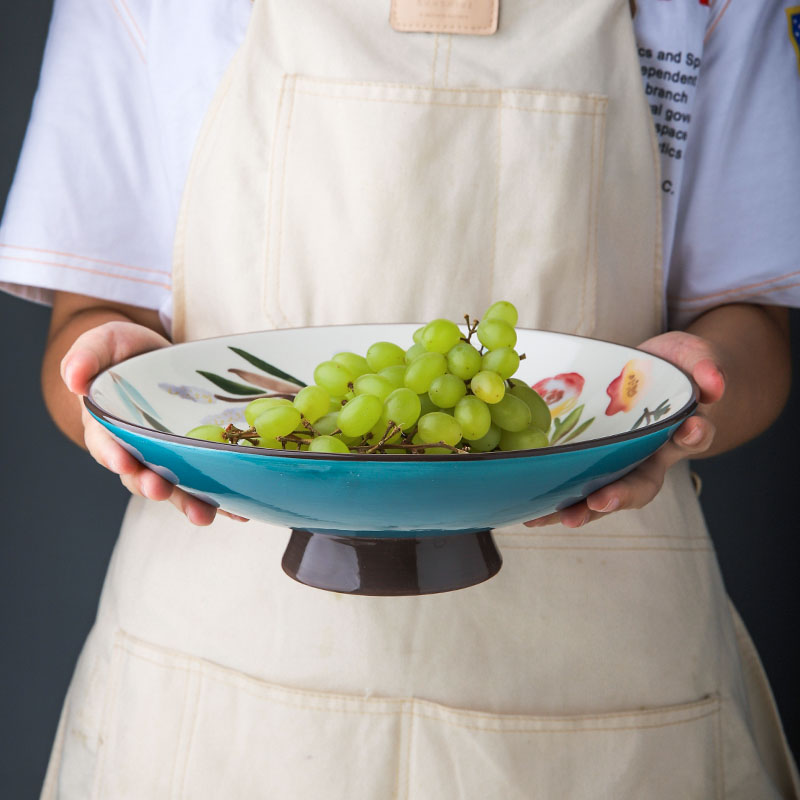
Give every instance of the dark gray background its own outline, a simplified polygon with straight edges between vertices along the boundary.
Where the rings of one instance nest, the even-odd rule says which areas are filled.
[[[0,797],[33,799],[39,790],[64,694],[79,650],[93,619],[100,587],[127,497],[118,480],[63,437],[49,419],[40,396],[39,371],[49,317],[48,309],[0,293],[0,376],[0,416],[6,427],[0,439],[0,724]],[[798,608],[798,515],[796,499],[800,489],[796,457],[800,443],[800,392],[796,387],[788,408],[775,426],[758,440],[715,460],[695,464],[705,483],[702,497],[729,591],[751,631],[771,679],[786,728],[796,751],[800,742],[800,706],[795,685],[800,671],[796,615]],[[4,200],[13,175],[34,92],[52,1],[32,0],[22,3],[0,0],[0,202]],[[792,312],[795,364],[800,356],[800,312]]]

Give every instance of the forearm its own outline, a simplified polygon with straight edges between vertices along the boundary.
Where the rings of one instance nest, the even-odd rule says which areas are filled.
[[[701,457],[706,457],[730,450],[760,434],[778,417],[788,398],[791,380],[791,361],[787,309],[744,304],[719,306],[702,315],[687,328],[687,332],[703,338],[711,343],[718,357],[725,381],[725,392],[720,401],[703,410],[717,429],[713,444]]]
[[[49,334],[42,365],[41,377],[42,389],[46,406],[57,427],[69,438],[80,446],[85,448],[81,400],[65,386],[60,370],[61,361],[78,337],[89,330],[109,322],[133,323],[144,326],[158,333],[163,333],[157,312],[113,303],[105,303],[97,299],[64,293],[56,293]]]

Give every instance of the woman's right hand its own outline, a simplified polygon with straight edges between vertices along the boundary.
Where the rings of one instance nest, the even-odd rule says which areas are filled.
[[[185,492],[143,465],[122,447],[90,414],[82,401],[93,379],[102,371],[133,356],[169,345],[169,341],[155,329],[158,325],[157,317],[123,307],[104,304],[90,305],[80,301],[89,300],[76,295],[67,295],[56,299],[50,337],[43,367],[43,384],[46,402],[55,421],[65,433],[79,443],[81,438],[92,457],[100,464],[119,476],[122,483],[133,494],[156,501],[168,500],[195,525],[208,525],[214,520],[217,509]],[[67,389],[78,400],[77,404],[68,401]],[[244,519],[220,510],[223,515],[239,520]],[[132,321],[130,316],[140,318],[145,324]]]

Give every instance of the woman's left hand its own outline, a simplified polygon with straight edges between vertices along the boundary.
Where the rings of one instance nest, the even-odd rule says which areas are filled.
[[[704,453],[711,447],[715,434],[715,427],[708,414],[711,409],[723,396],[725,389],[725,378],[721,369],[719,356],[711,342],[698,336],[682,331],[672,331],[649,339],[640,345],[640,349],[670,361],[688,373],[695,383],[699,404],[697,412],[680,426],[668,443],[627,475],[589,495],[585,500],[559,511],[525,523],[529,528],[559,523],[571,528],[576,528],[618,510],[640,508],[652,501],[661,489],[667,470],[678,461]]]

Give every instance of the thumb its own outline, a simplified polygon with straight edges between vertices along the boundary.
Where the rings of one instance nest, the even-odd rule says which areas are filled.
[[[63,358],[60,367],[61,377],[70,391],[79,395],[87,394],[91,382],[98,373],[132,356],[168,345],[168,341],[156,332],[144,326],[132,322],[112,321],[90,329],[77,338]]]

